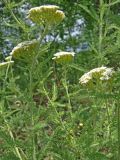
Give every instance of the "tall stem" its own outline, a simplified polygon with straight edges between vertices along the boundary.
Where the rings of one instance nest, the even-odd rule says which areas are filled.
[[[39,50],[41,46],[42,41],[47,34],[48,32],[48,26],[46,25],[42,34],[40,38],[39,39],[39,44],[37,48],[36,49],[36,55],[33,60],[32,63],[31,67],[33,71],[34,69],[34,67],[36,62],[39,55]]]
[[[36,53],[37,53],[33,60],[29,70],[29,76],[30,80],[29,84],[29,88],[30,102],[31,107],[32,105],[31,110],[31,121],[33,127],[35,125],[34,118],[34,113],[33,109],[34,111],[33,106],[34,108],[33,99],[33,85],[32,87],[33,83],[33,74],[35,67],[37,59],[39,55],[39,50],[41,46],[41,43],[44,38],[46,35],[48,30],[48,26],[46,25],[44,29],[44,31],[41,36],[39,40],[39,44],[37,48],[36,49]],[[36,135],[33,130],[32,141],[33,149],[33,153],[32,157],[33,155],[33,160],[36,160],[36,142],[35,141]]]
[[[69,104],[68,108],[69,107],[68,109],[71,117],[72,119],[72,109],[70,97],[68,89],[67,78],[67,68],[68,67],[64,66],[64,85],[66,92],[68,100],[68,106]]]
[[[117,109],[118,117],[117,115],[118,119],[118,160],[120,160],[120,111],[119,102],[117,105]]]
[[[33,72],[33,65],[32,65],[29,71],[30,79],[29,89],[30,101],[30,105],[32,106],[31,109],[31,124],[33,128],[35,122],[34,121],[34,110],[33,106],[34,108],[33,99],[33,86],[32,88],[33,80],[33,74],[32,76]],[[36,160],[36,147],[35,138],[35,134],[33,130],[32,135],[32,140],[33,152],[32,157],[33,155],[33,160]]]
[[[103,4],[103,0],[100,0],[100,15],[99,19],[100,17],[99,22],[99,37],[98,50],[99,57],[98,62],[98,66],[101,66],[103,61],[103,57],[102,48],[103,34],[103,19],[104,13]]]
[[[111,136],[111,132],[110,125],[111,121],[110,120],[110,114],[109,105],[107,104],[109,104],[107,100],[106,101],[106,107],[107,113],[108,125],[108,137],[110,141]]]

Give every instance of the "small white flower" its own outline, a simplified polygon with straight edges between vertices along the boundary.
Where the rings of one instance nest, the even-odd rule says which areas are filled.
[[[104,72],[100,75],[103,75],[99,78],[102,80],[109,80],[112,76],[114,72],[112,68],[106,68]]]
[[[91,70],[90,73],[94,73],[92,74],[96,73],[100,73],[106,70],[107,67],[101,66],[103,67],[96,68]]]
[[[54,58],[52,59],[63,57],[61,56],[65,57],[63,56],[69,56],[74,57],[75,53],[73,52],[58,52],[54,54]]]
[[[111,78],[112,78],[114,72],[112,68],[108,68],[103,66],[98,68],[93,69],[87,73],[86,73],[79,79],[79,83],[83,84],[83,85],[87,84],[91,82],[94,82],[95,84],[99,81],[106,81],[110,79]]]
[[[79,80],[80,83],[83,84],[87,84],[92,78],[92,73],[91,75],[88,71],[88,73],[85,73]]]
[[[72,60],[73,60],[75,53],[73,52],[65,52],[61,51],[63,52],[56,52],[58,53],[54,54],[54,57],[52,59],[58,62],[68,62]]]

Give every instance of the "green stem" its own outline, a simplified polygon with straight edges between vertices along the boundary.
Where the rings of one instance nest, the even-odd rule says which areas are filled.
[[[13,140],[14,142],[14,137],[9,125],[5,119],[3,120],[5,121],[8,131],[8,132],[10,136]],[[14,146],[14,151],[17,156],[17,158],[18,156],[20,160],[23,160],[18,148],[19,147]]]
[[[8,75],[9,69],[11,64],[9,63],[6,70],[5,74],[5,78],[3,84],[3,93],[5,93],[5,90],[6,86],[5,88],[6,84]],[[12,67],[11,70],[12,72]]]
[[[109,141],[111,136],[110,123],[111,123],[110,120],[110,113],[109,109],[108,102],[106,102],[107,115],[108,123],[108,133]]]
[[[51,100],[44,86],[43,85],[43,89],[46,96],[49,102],[53,108],[59,120],[59,121],[64,129],[66,129],[62,121],[61,117],[60,117],[55,105],[54,104]]]
[[[107,5],[105,6],[111,7],[112,6],[120,3],[120,0],[116,0],[115,2],[111,2]]]
[[[40,47],[39,45],[40,48],[41,44],[41,43],[44,38],[47,34],[48,32],[48,26],[46,25],[42,34],[39,40]]]
[[[30,78],[29,91],[30,98],[31,112],[31,124],[33,128],[35,122],[34,121],[34,111],[33,106],[34,108],[33,99],[33,86],[32,88],[33,80],[33,74],[32,76],[33,72],[33,67],[32,65],[29,71]],[[36,147],[35,138],[35,134],[33,130],[32,135],[32,143],[33,149],[33,153],[32,157],[33,155],[33,160],[37,160],[36,157]]]
[[[19,21],[13,12],[9,5],[10,2],[8,2],[5,0],[4,1],[4,2],[6,6],[10,12],[11,15],[16,22],[19,26],[20,27],[25,31],[26,31],[26,28],[24,24]],[[24,2],[23,0],[22,4]]]
[[[43,33],[40,38],[38,47],[36,49],[37,54],[36,55],[32,62],[31,67],[30,65],[29,76],[30,80],[29,87],[30,103],[30,104],[32,107],[31,111],[31,115],[32,119],[31,120],[32,126],[34,126],[34,122],[33,109],[34,103],[33,106],[31,105],[33,101],[33,85],[32,87],[33,81],[33,70],[34,72],[36,62],[39,55],[39,48],[40,50],[42,40],[43,40],[47,33],[48,29],[48,27],[46,26]],[[36,160],[36,149],[35,136],[36,136],[33,130],[32,140],[33,150],[33,160]]]
[[[48,31],[48,26],[46,25],[42,34],[39,40],[39,44],[37,48],[36,49],[36,55],[33,60],[32,63],[31,67],[32,69],[33,71],[38,57],[39,55],[39,50],[41,46],[41,43],[45,36],[47,35]]]
[[[32,142],[33,148],[33,160],[37,160],[36,155],[36,147],[35,136],[36,136],[33,130]],[[34,126],[34,119],[33,118],[35,117],[32,117],[32,126]]]
[[[98,62],[98,66],[101,66],[103,61],[102,47],[103,35],[103,19],[104,13],[103,4],[103,0],[100,0],[100,13],[99,26],[99,37],[98,50],[99,57]]]
[[[66,92],[67,95],[69,108],[68,107],[69,111],[71,117],[72,119],[72,108],[71,101],[68,88],[67,81],[67,67],[65,65],[64,70],[64,85]]]
[[[96,108],[93,108],[93,139],[95,144],[96,142],[96,128],[95,130],[96,126],[96,112],[97,112]]]
[[[117,105],[117,109],[118,117],[117,115],[118,119],[118,160],[120,160],[120,111],[119,102]]]

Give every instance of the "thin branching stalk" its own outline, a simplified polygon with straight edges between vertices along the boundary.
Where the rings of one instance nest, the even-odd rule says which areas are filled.
[[[20,27],[26,32],[27,31],[25,25],[21,22],[20,21],[15,15],[9,5],[11,5],[9,3],[11,2],[6,2],[8,1],[4,0],[4,2],[7,8],[10,12],[11,15],[16,22],[19,26]],[[24,1],[23,0],[23,2],[24,2]]]
[[[33,59],[31,67],[32,71],[33,71],[37,61],[37,59],[39,55],[39,51],[42,44],[42,40],[44,39],[48,32],[48,26],[46,25],[42,34],[40,38],[39,39],[39,43],[38,48],[37,46],[35,53],[36,51],[36,55]]]
[[[117,1],[111,2],[107,5],[105,6],[111,7],[109,6],[113,6],[120,3],[120,0],[115,0]]]
[[[49,102],[53,108],[55,113],[56,113],[57,118],[58,118],[60,123],[65,130],[66,128],[57,110],[55,105],[50,98],[44,86],[43,85],[43,90]]]

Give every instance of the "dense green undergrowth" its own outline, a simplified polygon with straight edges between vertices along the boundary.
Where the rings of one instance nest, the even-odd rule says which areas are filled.
[[[35,22],[33,28],[20,20],[14,13],[15,3],[4,1],[6,7],[17,25],[20,26],[24,33],[24,41],[12,50],[10,54],[12,56],[5,58],[1,58],[0,69],[0,154],[1,160],[120,160],[120,106],[119,102],[120,94],[120,54],[120,24],[116,23],[109,18],[110,16],[117,19],[113,14],[115,6],[119,5],[119,1],[109,1],[109,3],[102,0],[99,0],[99,2],[96,9],[94,4],[91,0],[91,9],[87,8],[88,1],[84,4],[76,2],[74,5],[80,9],[84,19],[91,22],[84,27],[84,38],[88,44],[87,50],[77,53],[64,51],[63,44],[59,43],[54,40],[46,41],[46,37],[55,32],[55,29],[63,34],[62,27],[57,24],[62,23],[67,23],[67,16],[65,19],[63,12],[55,6],[43,7],[43,9],[30,10],[28,18]],[[37,40],[33,35],[36,30],[39,34],[39,38]],[[73,40],[71,37],[67,42],[71,45]],[[58,49],[62,49],[61,53]],[[74,48],[74,42],[72,47]]]

